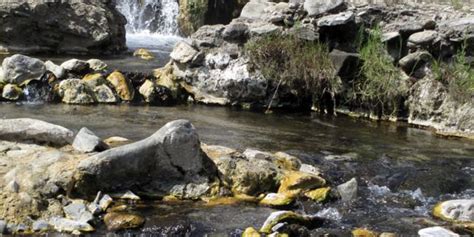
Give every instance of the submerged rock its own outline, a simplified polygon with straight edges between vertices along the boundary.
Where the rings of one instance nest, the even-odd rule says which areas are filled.
[[[74,140],[72,146],[77,150],[83,152],[87,152],[102,151],[108,149],[108,145],[106,144],[90,130],[84,127],[79,131]]]
[[[61,146],[68,144],[72,141],[74,133],[70,130],[63,127],[38,120],[26,118],[22,118],[18,119],[8,119],[0,120],[0,139],[4,140],[20,142],[21,141],[32,141],[40,143],[44,143]]]
[[[178,120],[167,124],[151,136],[143,140],[130,144],[108,150],[93,156],[80,162],[76,176],[76,191],[85,194],[94,194],[100,191],[109,191],[128,190],[141,184],[141,190],[158,191],[168,192],[173,189],[180,190],[185,193],[193,190],[189,184],[195,182],[207,182],[207,177],[213,177],[215,170],[212,166],[210,161],[201,150],[199,138],[192,124],[185,120]]]
[[[15,54],[14,56],[8,57],[3,60],[2,67],[4,81],[9,83],[20,84],[28,80],[36,80],[40,78],[44,74],[46,70],[44,62],[38,59],[26,56],[19,54]]]
[[[123,213],[113,212],[109,212],[111,213],[107,213],[104,217],[104,223],[106,224],[107,228],[109,231],[113,231],[138,228],[143,225],[145,221],[146,220],[142,217],[134,214]]]
[[[439,203],[434,207],[433,211],[433,215],[441,219],[449,221],[464,222],[474,222],[474,199],[466,199],[462,200],[452,200],[446,201]]]
[[[460,235],[453,232],[449,230],[439,226],[434,226],[436,227],[430,227],[422,229],[421,229],[418,231],[418,235],[421,237],[459,237]]]
[[[137,49],[133,54],[133,56],[137,57],[141,57],[139,58],[146,60],[150,60],[154,59],[154,55],[149,51],[147,49],[139,48],[141,49]]]
[[[49,224],[54,227],[54,229],[58,231],[59,232],[70,232],[74,233],[89,232],[95,231],[95,230],[90,224],[82,222],[71,220],[64,218],[56,217],[54,217],[50,219]]]

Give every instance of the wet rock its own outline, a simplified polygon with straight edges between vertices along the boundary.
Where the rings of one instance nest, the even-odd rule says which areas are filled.
[[[111,213],[107,213],[104,217],[104,223],[106,224],[107,228],[109,231],[113,231],[129,229],[137,228],[143,225],[145,221],[146,220],[142,217],[137,215],[124,213],[112,212]]]
[[[49,60],[44,63],[45,67],[46,70],[49,71],[54,74],[54,76],[58,79],[62,79],[66,77],[66,70],[62,67],[58,65],[57,65],[51,61],[50,62]]]
[[[161,86],[156,85],[155,83],[150,80],[146,80],[144,84],[139,88],[139,92],[147,103],[155,105],[167,105],[172,104],[174,100],[173,97],[172,93],[168,88]]]
[[[98,72],[98,71],[102,71],[107,70],[108,66],[106,63],[101,60],[97,59],[89,59],[87,62],[92,70]]]
[[[44,232],[48,231],[50,227],[48,222],[43,220],[38,220],[34,222],[33,222],[32,226],[32,230],[35,232]]]
[[[141,49],[137,49],[133,54],[133,56],[137,57],[141,57],[139,58],[146,60],[150,60],[154,59],[154,55],[149,51],[147,49],[139,48]]]
[[[409,54],[401,59],[400,58],[399,65],[407,75],[411,75],[413,74],[419,69],[423,67],[429,62],[433,60],[432,56],[429,52],[425,51],[420,51],[413,53]]]
[[[310,199],[317,202],[322,202],[326,201],[329,196],[331,189],[330,187],[326,187],[324,188],[320,188],[313,190],[305,192],[304,195]]]
[[[23,94],[21,88],[14,84],[8,84],[3,87],[2,96],[2,98],[13,101],[19,100],[22,95]]]
[[[264,205],[273,206],[286,206],[292,203],[294,199],[291,195],[284,193],[268,193],[260,202],[260,204]]]
[[[345,183],[341,184],[337,186],[337,190],[341,197],[341,200],[344,202],[349,202],[353,200],[357,197],[358,185],[357,180],[354,178],[352,178],[352,179]]]
[[[130,82],[122,73],[118,71],[114,71],[114,72],[110,74],[107,78],[107,81],[111,83],[120,99],[124,101],[129,101],[133,100],[134,96],[134,89]]]
[[[450,221],[463,222],[474,222],[474,199],[466,199],[462,200],[452,200],[446,201],[439,203],[434,207],[433,211],[433,215],[441,219]]]
[[[199,52],[190,45],[184,42],[179,42],[174,48],[170,55],[170,56],[173,60],[182,64],[190,63],[198,54]]]
[[[275,163],[281,168],[287,170],[299,170],[301,167],[301,162],[298,158],[283,152],[278,152],[273,155],[274,163]]]
[[[94,219],[93,214],[89,211],[87,207],[83,201],[73,201],[72,203],[64,207],[63,210],[67,218],[76,221],[83,223],[87,223],[93,220]]]
[[[305,0],[304,3],[304,8],[308,13],[309,16],[312,17],[318,16],[327,13],[337,13],[346,9],[347,9],[347,6],[344,0],[324,1],[326,0]]]
[[[249,228],[246,228],[242,234],[242,237],[261,237],[260,233],[252,227],[247,227]]]
[[[108,145],[106,144],[90,130],[84,127],[79,131],[74,140],[72,145],[74,149],[78,150],[76,151],[87,152],[103,151],[107,149],[108,149]]]
[[[187,120],[177,120],[167,124],[151,136],[143,140],[130,144],[108,150],[81,161],[78,166],[78,171],[76,175],[76,190],[80,193],[95,193],[102,191],[126,190],[141,184],[141,190],[160,191],[168,192],[176,185],[184,188],[194,181],[201,181],[205,183],[207,179],[206,175],[215,176],[211,162],[203,153],[200,148],[200,142],[193,126]]]
[[[306,224],[313,222],[312,224],[317,224],[317,220],[305,215],[298,214],[294,212],[290,211],[277,211],[270,214],[270,215],[265,221],[261,228],[260,227],[260,232],[270,234],[268,233],[272,233],[272,228],[279,223],[286,222],[288,222]]]
[[[4,78],[4,82],[17,84],[19,85],[28,80],[35,80],[39,79],[45,73],[46,69],[44,63],[40,59],[33,58],[19,54],[15,54],[14,56],[8,57],[3,60],[2,67],[3,74]]]
[[[94,94],[90,87],[83,81],[79,79],[68,79],[60,82],[58,91],[61,98],[62,98],[62,102],[69,104],[90,104],[95,103]]]
[[[110,87],[104,84],[94,88],[94,92],[97,102],[102,103],[117,103],[120,101],[119,100]]]
[[[71,220],[64,218],[56,217],[54,217],[50,219],[49,224],[54,227],[55,230],[59,232],[81,233],[82,232],[91,232],[95,230],[90,224],[82,222]]]
[[[72,131],[63,127],[38,120],[25,118],[18,119],[8,119],[0,120],[0,139],[5,140],[18,142],[23,141],[32,141],[40,143],[47,143],[52,145],[56,145],[60,146],[68,144],[72,141],[74,134]]]
[[[90,70],[90,66],[89,65],[86,61],[77,59],[71,59],[62,63],[61,66],[63,68],[69,72],[73,73],[74,74],[81,75],[86,73]]]
[[[298,171],[290,171],[285,174],[280,183],[280,186],[277,193],[287,193],[294,196],[299,194],[302,192],[317,188],[322,187],[326,184],[326,181],[320,177],[312,174]]]
[[[439,226],[434,226],[436,227],[430,227],[422,229],[421,228],[418,232],[418,235],[421,237],[457,237],[461,236],[449,230]]]

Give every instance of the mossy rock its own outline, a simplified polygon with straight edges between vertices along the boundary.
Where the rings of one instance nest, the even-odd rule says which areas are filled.
[[[433,216],[446,221],[455,222],[474,222],[474,199],[466,200],[452,200],[441,202],[435,205],[433,209]]]
[[[13,84],[6,84],[2,89],[2,97],[5,99],[13,101],[19,100],[23,93],[23,92],[21,88],[17,85]]]
[[[290,171],[285,173],[284,177],[282,178],[278,193],[286,193],[291,194],[295,196],[299,195],[302,192],[311,190],[317,188],[323,187],[327,183],[324,179],[318,176],[309,173],[298,171]]]
[[[112,213],[107,213],[104,217],[104,222],[106,225],[108,230],[112,231],[130,229],[137,228],[143,225],[145,221],[146,220],[142,217],[134,214],[115,212],[110,212]]]
[[[137,49],[133,54],[133,56],[137,57],[141,57],[139,58],[146,60],[151,60],[155,58],[155,57],[150,51],[146,49],[140,48],[141,49]]]
[[[133,100],[134,96],[134,89],[131,83],[122,73],[118,71],[114,71],[114,72],[110,74],[107,78],[107,82],[108,80],[113,86],[118,96],[124,101],[129,101]]]
[[[242,237],[261,237],[261,234],[256,230],[252,227],[248,227],[248,229],[247,227],[243,233],[242,232]]]
[[[289,205],[294,201],[294,197],[290,194],[282,193],[270,193],[266,195],[260,202],[261,205],[276,206],[285,206]]]
[[[301,162],[298,158],[283,152],[278,152],[274,154],[276,164],[283,169],[298,171],[301,166]]]
[[[329,196],[331,189],[330,187],[323,187],[325,188],[320,188],[306,192],[305,193],[304,195],[310,199],[317,202],[322,202],[326,201]]]
[[[82,79],[86,84],[92,88],[94,88],[101,85],[106,84],[107,81],[105,80],[104,76],[100,73],[89,73],[91,74],[86,74]]]
[[[376,237],[378,236],[377,233],[374,232],[363,228],[357,228],[352,231],[352,236],[355,237]]]
[[[261,234],[262,233],[270,234],[272,232],[272,228],[277,224],[282,222],[307,224],[312,222],[311,218],[307,216],[295,213],[296,212],[290,211],[278,211],[271,213],[262,226],[260,230]]]

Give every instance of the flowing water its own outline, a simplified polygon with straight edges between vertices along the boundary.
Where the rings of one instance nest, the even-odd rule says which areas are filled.
[[[455,198],[472,198],[474,194],[474,142],[469,140],[444,138],[433,135],[430,131],[411,127],[402,123],[380,123],[343,117],[331,118],[314,114],[267,115],[220,107],[210,107],[194,105],[170,107],[133,106],[127,105],[74,106],[59,104],[38,105],[24,104],[1,104],[0,118],[30,117],[44,120],[65,126],[77,131],[84,125],[104,138],[110,136],[122,136],[135,140],[143,139],[171,120],[184,118],[190,120],[196,127],[202,141],[209,144],[223,145],[238,149],[253,148],[270,151],[284,151],[296,155],[306,162],[320,167],[324,176],[333,186],[356,177],[360,185],[359,199],[349,206],[337,201],[321,205],[310,202],[297,202],[293,208],[306,213],[320,216],[328,219],[323,228],[312,230],[315,234],[325,231],[346,234],[353,228],[362,226],[381,231],[391,231],[406,234],[413,234],[424,225],[420,218],[430,218],[430,210],[437,201]],[[136,211],[147,217],[144,228],[131,232],[124,232],[119,235],[144,233],[155,236],[170,235],[182,236],[187,233],[191,236],[200,236],[207,234],[214,236],[237,235],[248,226],[259,227],[273,209],[253,205],[207,206],[199,202],[180,203],[146,202],[134,207]],[[101,228],[98,234],[103,234],[107,231]]]

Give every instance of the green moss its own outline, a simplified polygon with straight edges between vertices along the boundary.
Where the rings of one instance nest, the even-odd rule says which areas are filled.
[[[270,35],[259,38],[255,38],[249,41],[245,46],[246,55],[250,58],[250,63],[255,69],[259,70],[266,79],[278,82],[277,91],[280,86],[288,86],[298,98],[313,98],[313,100],[320,100],[324,95],[329,94],[334,98],[335,93],[341,88],[341,82],[335,75],[335,69],[330,59],[327,47],[321,43],[304,41],[292,36]]]

